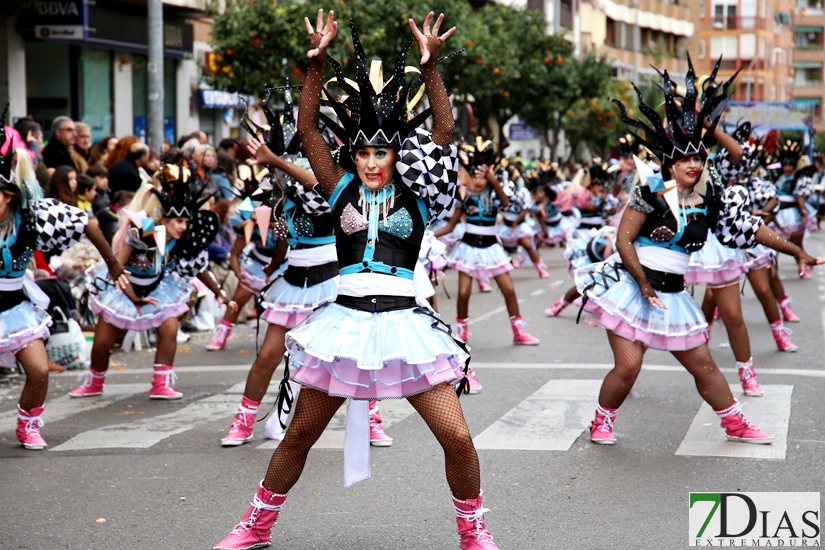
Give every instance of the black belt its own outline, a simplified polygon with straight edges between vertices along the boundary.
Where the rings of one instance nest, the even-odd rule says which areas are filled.
[[[346,307],[372,313],[409,309],[418,307],[415,297],[397,296],[376,296],[356,297],[340,295],[335,300],[336,303]]]
[[[683,291],[685,287],[684,275],[653,270],[646,267],[642,266],[648,281],[653,288],[658,291],[668,293],[675,293]]]
[[[469,233],[465,233],[462,239],[463,242],[470,246],[478,248],[486,248],[498,243],[498,238],[494,235],[481,235]]]
[[[798,207],[799,206],[797,202],[790,202],[780,201],[779,204],[779,209],[781,210],[789,208]]]
[[[294,286],[302,288],[305,286],[313,286],[324,282],[338,275],[339,273],[339,263],[336,261],[316,266],[306,267],[289,266],[283,276],[285,281]]]

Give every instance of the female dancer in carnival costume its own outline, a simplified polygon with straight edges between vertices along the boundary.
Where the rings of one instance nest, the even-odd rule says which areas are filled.
[[[510,187],[505,189],[496,177],[493,170],[496,154],[491,142],[482,143],[480,138],[472,150],[464,150],[459,153],[462,165],[460,175],[468,194],[447,225],[437,231],[436,236],[449,233],[460,220],[466,214],[465,235],[447,254],[448,266],[459,271],[459,285],[457,311],[457,333],[462,340],[468,340],[469,303],[473,279],[494,278],[504,296],[508,311],[514,336],[513,343],[523,345],[537,345],[540,341],[526,332],[520,313],[515,289],[509,272],[513,269],[510,257],[499,241],[496,223],[498,211],[509,206],[513,193]]]
[[[295,128],[290,89],[286,87],[284,123],[267,107],[265,99],[263,108],[270,126],[268,131],[246,118],[247,126],[254,126],[247,148],[256,158],[256,164],[269,167],[278,177],[274,180],[283,199],[278,201],[274,210],[270,206],[258,207],[258,219],[274,220],[275,234],[279,234],[274,257],[264,271],[269,277],[283,266],[288,244],[290,251],[288,265],[285,272],[264,288],[261,300],[262,319],[268,323],[265,338],[258,355],[250,370],[239,408],[226,436],[221,440],[222,446],[237,446],[251,440],[259,406],[266,393],[272,377],[286,350],[285,334],[306,318],[318,307],[335,299],[338,291],[338,265],[331,209],[311,171],[304,167],[308,162],[300,153],[300,140]],[[378,406],[370,402],[370,440],[372,445],[388,447],[393,440],[383,432]],[[259,136],[269,133],[266,145]],[[278,415],[274,415],[269,421],[280,422]],[[257,187],[256,183],[248,182],[248,188]]]
[[[576,271],[576,283],[583,296],[583,308],[591,317],[591,322],[606,329],[616,364],[602,384],[595,418],[591,426],[591,442],[614,445],[613,424],[617,411],[630,391],[641,369],[645,350],[650,347],[669,351],[694,377],[699,394],[717,412],[729,440],[761,444],[772,443],[773,437],[762,432],[745,417],[724,376],[715,364],[707,348],[707,324],[697,304],[685,289],[684,277],[691,254],[705,245],[710,228],[726,247],[751,247],[758,243],[796,257],[801,271],[807,265],[823,263],[825,258],[814,259],[798,247],[778,236],[765,226],[761,219],[750,214],[746,191],[738,186],[723,188],[713,162],[706,163],[708,150],[719,141],[732,152],[731,160],[738,163],[736,142],[715,128],[727,99],[732,78],[719,90],[714,81],[716,69],[704,86],[702,101],[697,109],[696,76],[689,62],[684,100],[681,106],[674,99],[676,84],[664,72],[663,83],[667,123],[643,101],[638,89],[640,108],[652,125],[629,118],[624,104],[614,99],[626,124],[644,130],[645,138],[641,141],[662,163],[662,174],[640,172],[640,183],[634,187],[617,235],[617,250],[622,262],[612,260]]]
[[[189,309],[188,301],[193,287],[192,278],[196,277],[215,294],[219,303],[237,309],[236,302],[227,302],[208,270],[207,246],[217,236],[220,220],[214,212],[199,209],[211,196],[202,196],[206,183],[193,171],[178,165],[162,165],[157,177],[160,189],[149,183],[143,184],[127,209],[123,209],[124,219],[113,241],[113,250],[128,272],[127,291],[136,293],[136,301],[131,300],[118,289],[105,283],[105,273],[90,272],[93,281],[88,286],[92,293],[91,306],[99,316],[92,348],[90,369],[80,376],[85,382],[69,394],[73,398],[102,395],[109,365],[109,355],[121,330],[142,330],[156,328],[158,337],[150,399],[180,399],[183,395],[172,388],[176,377],[173,366],[176,349],[179,317]],[[187,165],[195,166],[191,159]]]
[[[45,311],[49,305],[49,299],[36,284],[24,277],[36,249],[44,252],[61,251],[74,245],[85,235],[97,248],[119,286],[127,282],[122,276],[123,268],[110,249],[94,218],[90,219],[83,211],[53,199],[44,199],[36,178],[29,153],[23,148],[13,150],[10,142],[6,155],[0,155],[0,247],[2,254],[0,271],[0,364],[12,365],[19,361],[27,377],[18,403],[16,435],[18,443],[27,449],[38,450],[48,447],[40,432],[43,422],[41,417],[48,389],[49,363],[43,340],[48,337],[51,318]],[[0,120],[0,150],[6,143],[5,123],[8,111],[7,105]]]
[[[811,166],[809,158],[801,152],[798,143],[787,140],[779,152],[779,161],[782,167],[782,173],[775,183],[777,189],[779,202],[779,209],[774,218],[773,223],[778,233],[785,237],[799,247],[804,249],[804,238],[807,231],[816,231],[818,227],[816,216],[816,209],[806,201],[813,195],[813,176],[815,172],[815,167]],[[810,268],[805,268],[800,274],[801,278],[806,279],[810,278]]]
[[[533,189],[533,205],[532,210],[542,229],[538,237],[539,245],[544,246],[552,246],[564,242],[570,232],[576,228],[575,219],[564,215],[554,202],[562,188],[561,184],[552,182],[550,171],[541,173]]]
[[[787,330],[783,325],[777,300],[771,287],[770,272],[775,262],[775,251],[762,244],[734,255],[728,254],[727,249],[714,252],[717,260],[729,257],[731,261],[712,261],[719,269],[709,269],[710,275],[728,270],[732,275],[739,268],[745,273],[763,307],[779,351],[796,351],[797,346],[790,341]],[[752,174],[758,163],[756,149],[748,142],[752,126],[746,121],[736,129],[732,135],[742,147],[743,157],[739,164],[732,164],[727,149],[721,149],[716,156],[716,165],[723,183],[729,186],[742,182],[748,191],[752,215],[763,217],[765,223],[769,222],[773,211],[778,204],[775,187],[769,182],[764,182]],[[761,395],[753,370],[747,329],[744,323],[738,285],[719,289],[709,282],[702,305],[707,322],[711,324],[716,306],[722,300],[719,309],[728,333],[746,395]],[[701,264],[701,260],[694,261],[695,253],[691,258],[691,264]],[[699,279],[709,276],[707,272],[698,274]],[[704,256],[706,266],[708,256]]]
[[[419,412],[444,448],[447,473],[463,549],[492,550],[497,548],[484,523],[478,459],[452,383],[462,379],[467,352],[455,342],[435,313],[416,304],[412,276],[427,221],[449,213],[454,206],[458,162],[456,150],[450,143],[454,125],[448,97],[436,65],[441,44],[455,29],[438,36],[442,15],[431,30],[432,12],[425,20],[423,33],[409,20],[421,48],[421,71],[433,113],[433,134],[416,129],[428,112],[408,121],[406,102],[411,85],[403,82],[406,56],[412,39],[398,57],[392,80],[378,93],[372,88],[367,69],[367,60],[353,26],[358,90],[346,83],[340,65],[334,61],[338,83],[348,95],[345,105],[328,99],[343,126],[327,121],[344,144],[338,160],[350,170],[336,163],[317,128],[327,47],[338,31],[331,11],[325,25],[320,10],[316,30],[305,20],[310,34],[310,68],[303,88],[298,127],[311,165],[332,206],[341,277],[337,302],[324,305],[288,334],[287,343],[294,380],[304,386],[295,406],[293,419],[243,520],[217,545],[218,549],[248,549],[270,546],[270,531],[294,483],[300,478],[309,450],[340,406],[350,397],[347,424],[354,429],[351,444],[361,451],[369,448],[366,403],[370,399],[405,398]],[[363,460],[348,463],[347,485],[369,475]]]
[[[498,234],[502,245],[509,248],[520,247],[519,254],[513,262],[513,268],[519,268],[523,263],[523,254],[527,255],[533,263],[541,280],[550,277],[547,267],[541,259],[533,243],[535,238],[539,231],[531,225],[532,199],[530,191],[525,185],[516,189],[507,206],[502,212],[503,224],[498,226]],[[500,180],[503,186],[507,186],[511,176],[511,170],[505,166],[501,172],[502,176]],[[518,175],[517,171],[512,167],[513,172]]]

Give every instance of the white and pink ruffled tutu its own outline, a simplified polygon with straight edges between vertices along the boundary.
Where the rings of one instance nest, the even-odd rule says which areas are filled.
[[[559,221],[554,226],[547,222],[547,236],[541,239],[541,245],[547,246],[564,242],[568,237],[570,232],[574,231],[578,226],[578,219],[574,216],[569,216],[559,215],[560,217]]]
[[[458,222],[453,230],[447,234],[436,238],[443,243],[449,248],[453,246],[463,238],[466,226],[464,222]],[[438,220],[433,222],[431,226],[432,231],[435,232],[447,224],[447,220]]]
[[[474,278],[492,278],[510,271],[514,268],[511,259],[500,243],[495,243],[490,246],[482,248],[471,246],[462,240],[457,243],[447,252],[446,259],[449,267],[465,273]]]
[[[518,241],[523,238],[531,239],[539,232],[529,221],[525,221],[513,227],[511,227],[505,223],[498,226],[498,235],[502,244],[507,247],[514,247],[518,245]]]
[[[268,263],[264,263],[257,257],[255,252],[251,250],[242,254],[239,259],[241,272],[247,282],[243,287],[255,294],[259,294],[265,285],[267,277],[264,269]]]
[[[175,272],[167,271],[154,289],[146,296],[158,299],[157,305],[143,304],[139,312],[134,303],[120,290],[111,285],[106,285],[105,291],[94,286],[94,280],[88,283],[91,293],[90,305],[94,311],[110,324],[124,330],[134,330],[139,331],[158,327],[168,319],[178,317],[189,310],[189,298],[194,286],[189,280],[181,277]],[[107,280],[108,270],[104,268],[91,276],[97,279]]]
[[[49,326],[53,323],[51,318],[43,309],[26,300],[11,308],[0,313],[0,366],[14,367],[17,363],[14,354],[30,342],[39,339],[46,339],[50,336]]]
[[[319,308],[303,322],[286,334],[286,347],[290,357],[291,379],[303,385],[336,396],[362,400],[401,399],[424,392],[441,383],[455,383],[464,377],[463,371],[468,355],[451,337],[446,331],[433,328],[434,317],[409,309],[372,313],[343,306],[336,303],[329,303]],[[437,314],[428,309],[437,319]]]
[[[713,233],[709,231],[706,243],[700,250],[691,254],[688,264],[688,270],[685,274],[685,281],[687,285],[696,285],[705,284],[711,287],[725,286],[737,282],[742,274],[748,271],[747,265],[749,260],[746,250],[727,247],[721,244]]]
[[[564,258],[567,269],[571,276],[575,276],[575,271],[594,262],[587,253],[587,248],[591,240],[599,235],[599,231],[595,229],[583,230],[585,229],[578,229],[569,233],[564,252]]]
[[[289,283],[283,277],[279,277],[262,295],[262,306],[264,310],[261,318],[268,323],[282,326],[288,329],[294,328],[309,316],[317,308],[327,303],[334,301],[337,296],[340,277],[336,276],[311,286],[298,287]]]
[[[764,268],[769,268],[775,263],[776,255],[775,251],[764,245],[757,245],[756,247],[746,250],[747,262],[745,266],[748,272]]]
[[[632,341],[639,341],[650,348],[668,351],[690,350],[706,343],[708,338],[708,327],[703,313],[691,295],[685,290],[673,293],[656,292],[668,309],[654,306],[643,296],[637,282],[626,270],[617,268],[612,259],[578,269],[574,275],[577,288],[583,296],[578,301],[586,312],[584,319],[588,324],[609,330],[617,335]]]
[[[806,202],[805,206],[808,216],[807,221],[803,220],[798,207],[794,206],[779,209],[771,226],[777,233],[787,239],[794,235],[806,230],[814,232],[818,230],[817,217],[816,219],[817,211],[813,206]]]

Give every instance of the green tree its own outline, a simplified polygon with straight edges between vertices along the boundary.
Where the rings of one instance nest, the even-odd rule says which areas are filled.
[[[562,121],[565,135],[575,156],[581,144],[587,144],[593,153],[605,158],[609,150],[616,142],[619,136],[625,134],[627,130],[620,118],[617,106],[605,97],[595,97],[587,99],[579,99],[563,117]],[[613,97],[621,100],[631,111],[632,117],[635,103],[635,93],[628,82],[609,81],[604,90],[605,96]]]
[[[38,0],[2,0],[0,3],[0,22],[5,21],[9,18],[20,12],[37,9],[39,2]]]

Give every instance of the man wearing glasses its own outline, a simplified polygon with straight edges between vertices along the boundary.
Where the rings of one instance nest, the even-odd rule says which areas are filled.
[[[70,152],[70,148],[75,144],[76,138],[76,129],[74,121],[70,117],[64,116],[56,117],[52,122],[51,127],[53,135],[46,146],[43,151],[43,159],[45,164],[51,171],[61,166],[69,166],[76,170],[78,169],[72,158]]]

